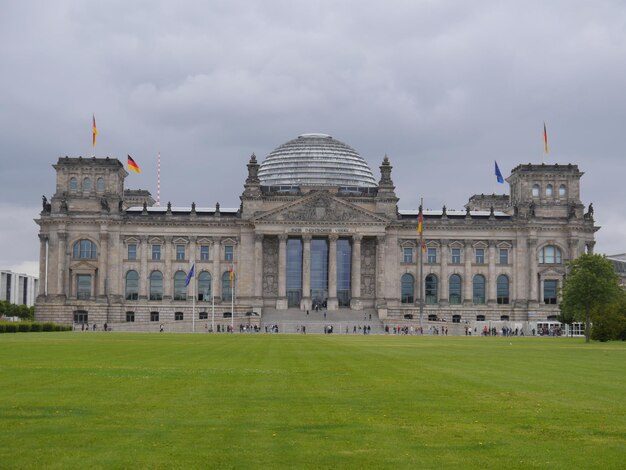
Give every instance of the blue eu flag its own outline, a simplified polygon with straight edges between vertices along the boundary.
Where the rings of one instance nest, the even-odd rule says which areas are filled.
[[[185,286],[186,288],[189,284],[191,280],[191,279],[194,275],[195,265],[195,263],[194,263],[191,268],[189,272],[186,277],[185,282]]]
[[[497,178],[497,182],[500,183],[504,183],[504,179],[502,175],[498,166],[497,161],[493,161],[495,162],[495,174]]]

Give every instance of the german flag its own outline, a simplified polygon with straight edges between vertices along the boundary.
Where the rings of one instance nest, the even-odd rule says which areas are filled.
[[[92,144],[95,149],[96,143],[96,138],[98,133],[96,124],[95,115],[92,114]]]
[[[139,174],[140,173],[141,173],[140,167],[139,167],[130,155],[128,155],[127,165],[129,170],[133,171]]]

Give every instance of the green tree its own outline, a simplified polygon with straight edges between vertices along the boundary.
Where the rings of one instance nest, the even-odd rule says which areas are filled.
[[[626,332],[626,293],[624,293],[619,301],[613,304],[601,315],[593,315],[592,339],[601,341],[605,341],[621,339],[624,340]]]
[[[585,332],[586,342],[590,342],[591,334],[591,324],[592,316],[601,321],[614,304],[618,303],[623,293],[619,285],[619,280],[611,262],[601,255],[584,254],[580,257],[568,263],[568,273],[565,280],[562,292],[562,300],[560,306],[561,314],[564,319],[573,319],[585,322]]]

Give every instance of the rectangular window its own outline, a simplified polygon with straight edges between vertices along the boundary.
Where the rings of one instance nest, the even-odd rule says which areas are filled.
[[[477,248],[475,251],[475,263],[478,264],[484,264],[485,262],[485,250],[481,248]]]
[[[461,249],[459,248],[451,248],[451,263],[454,264],[460,264],[461,262]]]
[[[128,244],[127,259],[130,260],[136,260],[137,250],[137,245],[135,244]]]
[[[225,261],[227,261],[232,262],[234,258],[234,246],[225,246],[224,249],[224,257]]]
[[[135,316],[134,312],[130,311],[132,312],[126,312],[126,322],[134,322],[135,320]]]
[[[152,260],[160,260],[161,258],[161,245],[152,245]]]
[[[557,294],[558,280],[544,280],[544,303],[553,305],[557,304]]]
[[[88,323],[88,312],[83,310],[78,310],[74,312],[74,323]]]
[[[176,245],[176,260],[185,260],[185,245]]]
[[[199,319],[202,320],[207,320],[208,318],[208,313],[206,312],[200,312],[199,315]]]
[[[509,262],[509,250],[505,248],[501,248],[499,251],[499,264],[502,265],[507,265]]]
[[[183,312],[175,312],[175,321],[182,321],[184,317],[183,316]]]
[[[201,245],[200,248],[200,260],[203,261],[208,261],[209,259],[209,246],[207,245]]]
[[[158,322],[159,320],[159,312],[150,312],[150,321],[154,322]]]
[[[89,299],[91,296],[91,275],[78,274],[76,277],[77,285],[77,299]]]
[[[412,263],[413,261],[413,249],[410,247],[406,247],[404,248],[403,249],[403,263]]]
[[[430,264],[436,264],[437,262],[437,249],[435,248],[428,248],[427,254],[428,258],[428,261],[426,261]]]

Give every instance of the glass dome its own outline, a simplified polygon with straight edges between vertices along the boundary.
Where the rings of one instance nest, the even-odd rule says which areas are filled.
[[[329,186],[370,188],[378,186],[374,177],[366,161],[351,147],[325,134],[304,134],[280,146],[270,153],[260,166],[258,174],[262,186]]]

